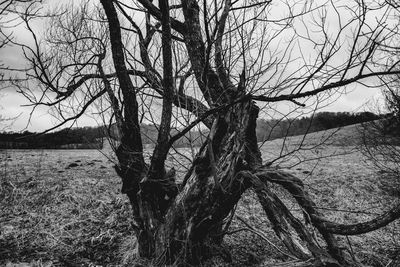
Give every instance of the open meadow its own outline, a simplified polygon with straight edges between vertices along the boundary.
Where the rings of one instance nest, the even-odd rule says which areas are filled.
[[[129,266],[132,262],[133,241],[130,206],[127,198],[120,191],[121,183],[113,168],[114,164],[109,147],[101,151],[95,150],[4,150],[0,152],[0,265],[13,266],[111,266],[124,265]],[[305,140],[299,137],[294,137],[285,141],[286,147],[282,149],[283,139],[267,142],[261,146],[266,162],[295,149],[302,143],[303,148],[289,157],[273,162],[284,168],[290,167],[290,171],[301,178],[323,214],[334,222],[353,223],[370,219],[383,212],[385,208],[399,200],[400,191],[393,187],[387,185],[384,173],[375,171],[364,159],[356,144],[350,141],[349,135],[354,137],[354,129],[346,128],[339,133],[329,132],[312,134]],[[208,266],[277,266],[284,261],[293,261],[287,254],[270,227],[268,220],[252,192],[247,192],[238,205],[234,219],[224,242],[230,255],[222,251],[207,263]],[[400,221],[395,221],[382,229],[366,234],[353,237],[342,237],[342,241],[349,245],[352,254],[366,265],[388,267],[400,266]],[[278,195],[282,196],[296,216],[301,217],[301,211],[291,198],[282,190],[275,188]],[[334,135],[326,145],[316,146],[327,135]],[[182,168],[187,165],[182,157]],[[189,156],[192,152],[186,149],[185,153]]]
[[[357,0],[305,1],[206,0],[158,1],[83,0],[79,1],[0,0],[0,267],[100,266],[175,267],[243,267],[400,267],[400,0],[362,1]]]

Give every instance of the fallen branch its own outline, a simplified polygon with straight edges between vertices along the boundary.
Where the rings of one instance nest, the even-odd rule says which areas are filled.
[[[396,205],[389,210],[373,219],[366,222],[351,224],[342,224],[331,222],[324,218],[317,212],[315,203],[313,203],[308,195],[304,190],[303,182],[298,178],[291,174],[276,170],[264,170],[254,174],[262,180],[265,180],[282,185],[285,189],[289,191],[299,204],[309,216],[313,224],[319,229],[321,233],[325,232],[328,233],[342,235],[357,235],[367,233],[379,229],[400,218],[400,203]]]
[[[365,222],[353,224],[348,224],[350,225],[336,223],[328,221],[327,220],[317,216],[313,216],[313,219],[318,222],[319,225],[326,231],[334,234],[343,235],[357,235],[367,233],[379,229],[400,218],[400,203],[395,206],[381,215],[371,220]]]

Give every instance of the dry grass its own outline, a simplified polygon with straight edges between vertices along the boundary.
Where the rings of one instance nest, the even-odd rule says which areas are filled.
[[[0,152],[0,265],[17,266],[16,263],[26,263],[30,266],[57,266],[130,265],[133,261],[133,242],[129,202],[120,192],[120,182],[112,167],[113,163],[96,150],[58,150],[26,151],[10,150]],[[321,147],[314,147],[310,141],[305,150],[289,159],[282,160],[281,166],[293,166],[291,171],[302,178],[305,182],[309,191],[327,217],[338,222],[355,222],[368,219],[382,212],[382,208],[393,203],[394,199],[382,189],[382,177],[376,172],[363,163],[361,154],[352,147],[332,144]],[[271,229],[268,221],[252,192],[247,192],[237,207],[237,214],[244,219],[255,228],[263,232],[270,242],[248,231],[243,230],[227,236],[225,240],[226,249],[231,252],[232,262],[228,263],[217,257],[208,262],[207,266],[270,266],[289,259],[277,249],[284,250]],[[350,242],[356,256],[364,263],[373,266],[395,266],[395,258],[400,252],[400,222],[396,222],[383,229],[363,235],[341,240],[346,243]],[[278,149],[282,141],[277,140],[266,144],[262,148],[266,161],[282,151]],[[286,203],[298,217],[301,213],[299,209],[283,190],[274,187],[278,195],[283,197]],[[244,227],[243,223],[236,219],[229,230],[234,231]],[[296,164],[298,160],[320,156],[318,161],[308,161]],[[301,139],[292,138],[288,149],[295,147]],[[315,141],[322,133],[315,133],[310,140]],[[321,156],[330,154],[341,155],[336,157]],[[359,209],[364,213],[354,213]],[[71,163],[78,166],[69,167]]]
[[[130,213],[129,204],[119,192],[119,182],[116,178],[110,162],[95,150],[73,151],[16,151],[1,152],[2,171],[0,198],[1,204],[0,231],[0,265],[8,261],[17,262],[30,262],[34,260],[61,266],[95,263],[102,264],[114,263],[118,261],[116,252],[122,238],[130,233],[131,229],[129,219]],[[79,166],[67,168],[72,162]]]

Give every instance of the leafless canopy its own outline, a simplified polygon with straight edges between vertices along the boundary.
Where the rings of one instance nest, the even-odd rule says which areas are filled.
[[[121,142],[116,151],[118,162],[116,169],[123,182],[123,191],[130,198],[138,239],[140,256],[160,259],[164,262],[195,262],[201,259],[199,250],[209,242],[220,243],[230,214],[243,192],[253,187],[277,234],[293,257],[306,261],[311,259],[316,267],[325,264],[354,266],[353,260],[348,259],[335,238],[335,234],[344,235],[360,234],[382,227],[400,216],[399,205],[371,222],[351,225],[339,225],[326,221],[318,212],[299,179],[263,163],[255,135],[256,120],[261,110],[264,115],[274,113],[280,104],[290,111],[313,108],[324,100],[344,92],[345,87],[351,85],[378,86],[384,76],[400,74],[399,62],[389,55],[397,52],[398,22],[393,18],[398,15],[397,6],[390,1],[230,1],[160,0],[158,5],[148,0],[126,1],[99,0],[64,4],[47,14],[41,2],[26,2],[24,12],[18,12],[20,20],[32,36],[32,42],[28,44],[6,37],[7,42],[20,47],[27,62],[26,68],[20,71],[9,66],[9,71],[19,72],[18,78],[12,82],[34,107],[47,106],[57,113],[60,123],[47,131],[71,123],[94,109],[109,123],[115,123],[121,134]],[[174,168],[168,169],[164,163],[175,142],[195,127],[208,128],[209,133],[192,165],[184,176],[177,175]],[[281,185],[295,198],[304,211],[305,218],[322,236],[327,248],[320,244],[302,222],[295,218],[269,187],[270,182]],[[140,133],[141,123],[155,123],[159,129],[155,148],[150,159],[146,161]],[[31,16],[38,18],[45,31],[40,31]],[[10,1],[4,1],[5,9]]]

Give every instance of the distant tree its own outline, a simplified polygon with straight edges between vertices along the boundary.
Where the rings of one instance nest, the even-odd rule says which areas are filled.
[[[361,147],[361,150],[380,176],[380,181],[384,186],[387,189],[398,196],[400,195],[400,147],[399,122],[393,114],[387,114],[381,117],[381,119],[362,124],[361,130],[363,138],[363,143]]]
[[[391,87],[384,90],[385,103],[387,108],[390,113],[387,116],[385,127],[384,131],[386,131],[386,133],[400,137],[400,91],[397,86],[400,82],[396,83],[396,88]]]
[[[70,5],[52,19],[43,39],[39,39],[30,26],[30,21],[22,17],[34,37],[34,47],[21,45],[31,68],[26,71],[26,84],[20,81],[13,84],[34,104],[54,107],[62,121],[55,128],[76,120],[94,106],[111,122],[115,124],[121,134],[121,142],[115,152],[118,159],[116,170],[122,181],[122,190],[130,199],[138,244],[138,256],[151,259],[161,265],[174,263],[181,266],[198,263],[210,253],[210,248],[220,246],[236,206],[245,191],[252,189],[256,194],[274,230],[293,258],[303,260],[295,266],[357,266],[335,235],[357,235],[383,227],[400,216],[400,205],[368,222],[346,225],[329,222],[319,212],[305,189],[301,180],[291,174],[264,162],[257,143],[256,124],[260,109],[272,114],[276,103],[288,103],[291,110],[282,117],[289,118],[290,113],[312,102],[319,103],[343,87],[358,82],[367,83],[375,78],[400,73],[394,68],[399,62],[394,62],[383,69],[373,69],[376,61],[386,57],[384,42],[391,38],[393,31],[385,22],[397,11],[383,3],[356,1],[342,5],[329,1],[323,4],[305,1],[292,1],[275,7],[273,1],[205,1],[183,0],[179,2],[160,0],[157,7],[152,1],[140,0],[131,2],[102,0],[98,2],[82,1],[78,7]],[[195,127],[208,128],[209,133],[184,175],[179,176],[175,169],[167,165],[167,158],[176,141]],[[145,160],[141,129],[146,121],[158,128],[156,145],[149,160]],[[304,221],[297,219],[280,199],[270,183],[277,184],[292,195],[304,212]],[[284,120],[278,131],[287,133],[292,120]],[[334,17],[336,27],[330,27],[328,21]],[[175,167],[182,165],[182,158],[174,162]],[[321,241],[316,240],[314,231],[320,233]]]
[[[400,196],[400,88],[400,74],[387,76],[382,78],[383,83],[382,90],[384,104],[384,108],[376,107],[377,111],[381,113],[379,120],[364,124],[362,128],[363,134],[363,142],[362,151],[373,165],[382,178],[381,181],[386,188]],[[396,44],[391,44],[396,46],[396,50],[391,53],[392,57],[391,62],[399,58],[399,51],[400,47]],[[400,5],[394,1],[386,1],[394,8],[399,9]]]

